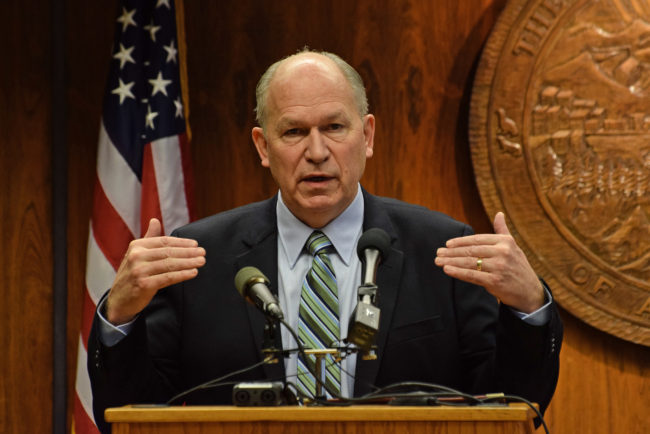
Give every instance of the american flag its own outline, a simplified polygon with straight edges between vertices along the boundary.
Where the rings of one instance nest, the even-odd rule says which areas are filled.
[[[189,144],[181,88],[179,48],[183,42],[177,33],[174,0],[121,0],[116,21],[112,59],[103,105],[103,114],[100,126],[94,197],[87,251],[87,261],[81,332],[79,337],[73,431],[77,433],[96,433],[92,409],[92,397],[86,365],[87,357],[87,342],[97,302],[111,285],[117,269],[130,241],[145,233],[150,218],[158,217],[166,234],[191,220],[192,201]]]

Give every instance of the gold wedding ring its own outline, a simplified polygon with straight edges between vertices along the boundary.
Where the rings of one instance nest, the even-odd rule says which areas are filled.
[[[482,269],[483,259],[479,257],[480,258],[477,258],[476,266],[476,270],[478,271],[482,271]]]

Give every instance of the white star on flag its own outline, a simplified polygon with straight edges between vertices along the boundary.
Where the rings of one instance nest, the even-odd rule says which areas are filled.
[[[153,42],[156,42],[156,38],[155,35],[161,28],[161,26],[155,26],[152,19],[150,24],[145,26],[144,25],[144,29],[148,31],[150,34],[151,38]]]
[[[131,89],[135,83],[133,81],[126,84],[119,77],[119,86],[111,91],[111,93],[119,95],[120,105],[123,103],[126,98],[131,98],[135,99],[135,95],[131,91]]]
[[[173,80],[165,80],[162,76],[162,72],[159,71],[156,79],[148,79],[149,83],[153,86],[153,88],[151,96],[155,96],[159,92],[163,93],[166,96],[168,96],[166,88]]]
[[[177,61],[176,56],[178,51],[177,50],[174,45],[174,41],[173,38],[169,46],[165,46],[163,45],[164,50],[168,53],[166,60],[166,62],[174,61],[172,62],[176,63]]]
[[[158,8],[164,5],[165,6],[169,9],[171,9],[169,2],[169,0],[158,0],[157,3],[156,8]]]
[[[134,50],[135,46],[132,46],[126,49],[122,43],[120,43],[120,50],[118,53],[114,54],[113,58],[121,60],[120,61],[120,69],[122,69],[127,62],[135,63],[135,60],[132,58],[131,53]]]
[[[176,108],[175,117],[183,118],[183,106],[180,97],[180,95],[174,102]]]
[[[145,121],[146,126],[152,128],[150,129],[155,129],[154,123],[154,119],[158,116],[158,112],[153,112],[151,111],[151,107],[149,104],[147,107],[146,123]]]
[[[135,15],[136,9],[130,10],[132,11],[128,11],[123,6],[123,14],[116,20],[121,23],[122,23],[122,32],[126,31],[129,25],[137,26],[137,24],[134,20],[133,17],[134,13]]]

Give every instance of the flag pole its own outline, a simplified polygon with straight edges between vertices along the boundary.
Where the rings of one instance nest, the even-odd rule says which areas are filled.
[[[185,35],[185,25],[184,4],[184,0],[176,0],[176,23],[178,40],[180,81],[181,87],[181,92],[184,103],[184,114],[186,121],[186,132],[189,143],[191,141],[191,130],[189,121],[190,111],[189,89],[186,58],[187,50]]]

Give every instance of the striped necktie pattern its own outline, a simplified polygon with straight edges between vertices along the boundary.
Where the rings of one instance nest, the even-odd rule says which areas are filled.
[[[299,338],[306,349],[314,349],[329,348],[338,345],[340,338],[338,291],[336,278],[332,264],[327,253],[333,250],[332,242],[320,231],[314,231],[307,240],[306,247],[313,257],[312,266],[308,271],[303,281],[299,311]],[[314,378],[307,368],[308,363],[313,371],[315,367],[315,356],[307,356],[306,361],[301,354],[298,359],[298,387],[309,396],[316,396],[316,383]],[[329,388],[340,394],[341,375],[340,366],[330,354],[322,361],[326,368],[326,382]]]

